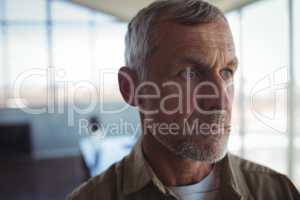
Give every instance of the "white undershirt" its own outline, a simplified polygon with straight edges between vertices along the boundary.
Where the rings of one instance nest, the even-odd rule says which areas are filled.
[[[182,200],[216,200],[218,197],[219,192],[220,180],[218,170],[217,171],[215,166],[212,171],[202,180],[198,183],[190,185],[185,186],[181,186],[171,187],[169,188]]]

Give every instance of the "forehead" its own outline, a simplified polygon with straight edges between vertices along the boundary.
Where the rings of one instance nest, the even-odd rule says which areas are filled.
[[[164,53],[168,52],[173,54],[187,52],[191,54],[196,53],[208,54],[212,52],[219,51],[229,56],[235,53],[234,43],[233,41],[232,34],[228,25],[226,21],[221,20],[216,22],[205,24],[190,26],[169,22],[165,22],[158,25],[157,36],[157,49],[161,49]]]

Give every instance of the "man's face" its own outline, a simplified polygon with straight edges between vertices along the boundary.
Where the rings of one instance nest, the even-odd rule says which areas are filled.
[[[139,107],[144,125],[145,133],[153,135],[158,141],[172,152],[184,158],[189,158],[195,160],[214,162],[222,158],[226,152],[228,136],[229,136],[232,104],[234,94],[233,77],[236,70],[237,64],[232,36],[230,29],[225,21],[221,20],[213,23],[191,26],[187,26],[169,22],[159,23],[157,47],[149,59],[147,66],[147,74],[146,79],[143,83],[144,85],[140,91],[143,95]],[[145,81],[149,81],[147,85]]]

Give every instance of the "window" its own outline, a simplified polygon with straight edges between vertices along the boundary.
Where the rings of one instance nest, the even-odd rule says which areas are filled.
[[[270,1],[262,1],[243,8],[239,11],[235,11],[226,15],[231,27],[237,49],[237,54],[240,62],[239,67],[235,81],[235,99],[232,120],[233,129],[229,145],[230,150],[243,156],[249,159],[271,167],[282,172],[287,173],[287,148],[288,142],[286,126],[287,120],[287,88],[285,87],[287,82],[288,56],[288,30],[287,8],[286,1],[282,0],[274,0]],[[278,157],[276,158],[270,156],[274,151]],[[273,17],[272,13],[275,9],[277,13],[276,17]],[[269,84],[269,79],[272,79],[274,86]],[[261,23],[256,23],[259,17]]]
[[[91,75],[91,58],[90,53],[91,51],[90,46],[89,29],[88,25],[74,26],[66,26],[54,25],[53,30],[53,44],[54,62],[54,66],[58,69],[63,69],[65,72],[65,80],[69,81],[84,80],[89,80]]]
[[[5,11],[5,7],[4,9],[5,4],[5,0],[0,0],[0,19],[1,21],[5,19],[5,13],[6,15]]]
[[[244,138],[245,144],[245,157],[271,167],[283,173],[287,173],[287,132],[286,128],[287,118],[287,90],[286,85],[287,81],[288,59],[288,32],[287,5],[285,0],[273,0],[271,1],[261,1],[244,8],[242,12],[242,33],[243,37],[242,41],[243,67],[244,72],[245,114],[246,123],[245,128],[246,133]]]
[[[299,58],[300,50],[300,1],[294,0],[294,35],[295,39],[294,44],[295,49],[294,50],[294,63],[295,85],[295,104],[294,106],[296,111],[295,112],[295,123],[296,121],[295,128],[295,132],[296,136],[295,140],[294,165],[293,170],[294,168],[295,180],[297,186],[300,190],[300,156],[299,158],[300,150],[300,123],[299,125],[300,117],[300,103],[299,105],[300,99],[300,56]]]
[[[40,21],[45,21],[46,19],[46,0],[28,0],[24,1],[16,0],[4,0],[7,18],[7,20],[15,22],[22,21],[29,21],[33,22]]]
[[[13,99],[15,98],[19,98],[23,99],[29,103],[36,104],[40,104],[41,102],[45,102],[45,96],[44,91],[46,91],[46,81],[45,73],[40,74],[36,74],[33,69],[46,69],[48,64],[47,63],[47,54],[46,41],[45,26],[25,26],[17,25],[19,26],[9,25],[7,28],[7,57],[9,69],[9,77],[7,77],[9,81],[8,83],[10,87],[10,102],[12,106],[15,106]],[[16,84],[18,84],[18,80],[23,79],[22,84],[22,88],[19,88],[21,97],[14,94],[18,89]],[[25,74],[32,74],[29,76]],[[26,78],[23,76],[27,76]]]
[[[54,95],[63,93],[63,96],[58,96],[57,103],[63,103],[68,100],[67,95],[76,96],[77,101],[84,102],[88,99],[86,90],[83,87],[76,91],[68,91],[63,88],[66,84],[79,82],[83,81],[93,83],[95,87],[99,86],[99,79],[98,75],[99,69],[105,68],[116,69],[123,65],[124,39],[126,27],[125,23],[117,22],[115,18],[77,5],[70,2],[58,0],[49,1],[49,3],[45,0],[29,0],[25,2],[17,0],[0,0],[0,56],[1,60],[0,67],[0,73],[6,76],[1,77],[0,88],[1,86],[0,102],[0,106],[17,107],[16,101],[21,99],[24,104],[23,106],[30,105],[38,106],[45,105],[49,94]],[[116,87],[117,83],[116,74],[109,77],[105,77],[107,98],[108,101],[114,98],[118,101],[121,99],[118,93],[111,95],[112,91],[119,91],[111,89]],[[23,82],[17,97],[14,89],[16,81],[26,73],[30,73],[30,69],[33,74]],[[58,82],[54,84],[47,83],[48,68],[50,67],[56,71],[55,77]],[[51,20],[52,24],[47,24],[47,12],[50,11]],[[59,81],[63,81],[62,85]],[[39,69],[39,71],[33,71]]]
[[[102,101],[123,101],[119,91],[118,86],[117,72],[120,67],[125,65],[124,58],[125,45],[124,41],[126,30],[125,24],[115,23],[117,24],[106,25],[97,27],[95,45],[95,64],[97,72],[98,79],[100,82],[98,86],[102,90],[100,90],[104,98],[100,97]]]
[[[46,83],[44,75],[38,75],[35,73],[32,74],[33,70],[38,68],[42,69],[46,69],[47,65],[46,30],[45,22],[46,18],[46,0],[30,0],[26,1],[11,0],[7,1],[1,0],[2,17],[3,19],[1,28],[3,33],[5,33],[1,43],[2,53],[3,58],[1,63],[4,76],[3,78],[2,85],[4,88],[2,95],[4,102],[0,105],[19,108],[20,104],[16,105],[16,100],[22,100],[22,106],[29,106],[33,104],[39,105],[46,100]],[[22,77],[23,79],[22,83],[17,87],[17,83]],[[29,77],[28,73],[32,73]]]
[[[4,69],[5,63],[3,57],[4,53],[3,48],[4,50],[4,45],[3,32],[3,28],[4,27],[0,26],[0,107],[4,106],[5,102],[5,85],[5,73]]]

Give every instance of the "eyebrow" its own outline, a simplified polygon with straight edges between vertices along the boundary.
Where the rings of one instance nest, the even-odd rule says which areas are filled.
[[[205,61],[205,60],[200,58],[196,58],[192,56],[188,55],[189,56],[185,56],[182,58],[178,59],[179,63],[191,63],[189,64],[200,66],[208,69],[211,68],[211,64],[210,64],[206,62]]]
[[[182,58],[178,59],[179,63],[189,63],[195,65],[197,65],[203,67],[207,69],[211,68],[211,63],[210,65],[207,61],[206,63],[205,60],[200,58],[196,58],[192,56],[185,56]],[[238,59],[239,58],[235,57],[233,59],[226,64],[226,66],[234,68],[234,70],[236,70],[238,66]]]
[[[227,66],[234,68],[234,70],[236,70],[238,66],[239,62],[237,57],[234,57],[228,64],[227,62]]]

